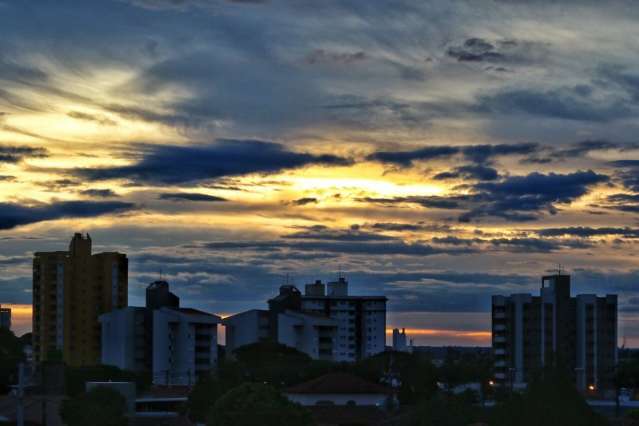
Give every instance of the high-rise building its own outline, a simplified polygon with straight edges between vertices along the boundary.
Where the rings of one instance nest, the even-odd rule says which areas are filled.
[[[102,313],[127,306],[128,294],[128,260],[125,254],[110,252],[92,254],[91,237],[76,233],[70,243],[68,251],[44,252],[36,252],[33,261],[33,346],[36,363],[46,360],[55,353],[59,353],[67,364],[73,366],[95,365],[99,363],[101,351],[101,330],[98,318]]]
[[[556,365],[567,368],[580,391],[603,392],[611,388],[617,361],[617,295],[598,297],[593,294],[584,294],[570,297],[570,275],[558,274],[542,277],[540,296],[525,294],[514,294],[510,296],[492,296],[492,340],[496,383],[518,389],[524,386],[547,365]]]
[[[412,344],[412,340],[407,338],[406,332],[403,327],[401,331],[397,328],[392,329],[392,347],[394,351],[405,352],[412,352],[413,349]]]
[[[11,329],[11,309],[9,308],[2,308],[0,305],[0,328],[4,328]]]
[[[151,373],[154,385],[193,385],[199,376],[210,373],[217,365],[217,324],[221,322],[221,318],[215,315],[189,308],[180,308],[178,296],[169,291],[169,284],[164,281],[155,281],[146,288],[146,307],[127,307],[111,311],[100,316],[102,331],[102,351],[101,360],[103,364],[116,366],[126,370]]]
[[[348,294],[348,282],[341,276],[337,281],[324,284],[320,281],[305,286],[304,295],[293,285],[281,285],[279,294],[268,301],[269,309],[248,311],[225,318],[227,352],[231,353],[235,349],[241,346],[266,340],[275,341],[297,349],[316,359],[351,362],[385,351],[386,296],[352,296]]]
[[[385,350],[386,308],[387,297],[383,296],[352,296],[348,294],[348,283],[342,276],[337,281],[327,283],[325,294],[322,290],[324,285],[319,281],[307,286],[301,305],[302,311],[326,316],[337,321],[337,331],[335,339],[333,357],[335,361],[352,362],[375,355]]]

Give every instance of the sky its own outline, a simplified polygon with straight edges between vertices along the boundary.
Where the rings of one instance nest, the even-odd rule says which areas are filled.
[[[388,296],[388,327],[405,327],[418,345],[490,345],[490,295],[539,291],[541,276],[561,265],[572,276],[573,293],[619,294],[620,342],[639,347],[639,308],[637,250],[639,238],[639,52],[639,9],[630,1],[425,1],[133,0],[0,2],[0,304],[16,306],[16,330],[30,329],[31,261],[34,251],[65,250],[74,232],[90,232],[95,252],[117,250],[129,256],[129,303],[142,306],[145,285],[161,277],[169,281],[182,304],[226,315],[262,306],[287,279],[300,287],[317,279],[332,280],[341,272],[350,282],[351,293]]]

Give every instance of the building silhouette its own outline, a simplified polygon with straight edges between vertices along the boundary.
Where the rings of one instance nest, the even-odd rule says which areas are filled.
[[[495,380],[497,384],[521,389],[546,367],[553,366],[566,369],[572,377],[579,390],[583,392],[602,393],[611,389],[618,358],[617,351],[617,295],[598,297],[593,294],[583,294],[571,297],[570,275],[560,273],[542,277],[540,295],[522,294],[492,297],[492,343],[494,358]]]
[[[67,365],[76,366],[95,365],[99,363],[101,350],[101,331],[98,318],[101,314],[127,305],[128,295],[128,261],[125,254],[110,252],[92,254],[92,244],[90,236],[77,233],[73,237],[67,251],[44,252],[36,252],[33,261],[33,348],[36,362],[40,362],[60,354]]]
[[[227,352],[231,353],[238,347],[266,340],[275,341],[297,349],[316,359],[351,362],[385,351],[386,303],[387,299],[383,296],[353,296],[348,294],[348,282],[341,276],[337,281],[326,284],[319,281],[306,285],[304,295],[293,285],[282,285],[278,295],[268,301],[269,310],[251,310],[225,318]]]
[[[2,308],[0,305],[0,328],[4,328],[11,329],[11,319],[12,313],[10,308]]]
[[[179,297],[169,291],[169,284],[165,281],[155,281],[148,285],[146,292],[146,307],[127,307],[111,311],[100,316],[102,331],[102,341],[101,362],[106,365],[112,365],[124,370],[151,373],[153,383],[157,385],[193,385],[201,375],[207,374],[217,366],[218,355],[217,340],[217,324],[221,323],[221,318],[215,315],[194,309],[180,307]]]

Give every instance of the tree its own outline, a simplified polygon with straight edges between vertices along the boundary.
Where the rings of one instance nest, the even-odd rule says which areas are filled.
[[[91,381],[105,382],[110,381],[128,381],[135,382],[138,390],[143,390],[149,387],[151,382],[151,378],[149,374],[139,373],[119,369],[118,367],[106,365],[96,365],[98,366],[78,367],[65,367],[65,374],[66,393],[70,396],[77,396],[84,392],[86,382]]]
[[[478,410],[468,401],[463,398],[453,396],[437,395],[429,400],[420,404],[415,412],[414,418],[410,425],[419,426],[466,426],[477,420]]]
[[[10,385],[17,382],[17,365],[24,359],[23,346],[19,338],[15,336],[13,332],[6,328],[0,327],[0,394],[5,394],[8,390]]]
[[[521,395],[514,395],[502,405],[493,410],[490,423],[491,426],[509,426],[513,425],[530,426],[544,425],[549,426],[575,425],[586,426],[602,426],[607,424],[603,418],[592,411],[575,387],[568,375],[560,367],[546,370],[530,383],[529,388]]]
[[[349,370],[367,380],[378,383],[385,376],[396,376],[401,383],[398,392],[398,397],[401,404],[414,404],[419,401],[429,400],[436,392],[437,388],[436,381],[437,381],[436,370],[429,358],[419,354],[412,354],[401,352],[384,352],[362,360]]]
[[[324,373],[329,367],[325,363],[314,361],[307,355],[291,347],[268,341],[266,341],[240,347],[233,352],[237,364],[229,363],[224,369],[234,368],[243,376],[241,381],[267,383],[278,388],[292,385]]]
[[[282,425],[293,426],[311,426],[313,423],[310,412],[301,406],[291,402],[273,387],[268,385],[255,383],[244,383],[221,396],[210,411],[207,420],[207,426],[252,426],[256,425],[267,426],[278,426]]]
[[[106,387],[96,387],[90,391],[77,397],[64,400],[60,409],[60,415],[63,421],[66,426],[84,426],[88,425],[97,426],[125,426],[129,423],[125,416],[126,408],[126,403],[124,398],[121,394],[114,390]]]
[[[239,384],[234,377],[222,377],[225,375],[221,374],[217,376],[206,376],[201,378],[195,385],[189,395],[186,407],[189,418],[194,422],[204,422],[211,409],[219,398],[231,389]]]

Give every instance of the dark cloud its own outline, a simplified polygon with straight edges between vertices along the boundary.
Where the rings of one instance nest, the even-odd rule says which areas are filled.
[[[339,64],[346,65],[367,60],[367,55],[362,51],[352,52],[348,53],[342,52],[331,52],[324,49],[315,49],[305,57],[305,61],[309,64]]]
[[[411,151],[382,151],[371,154],[366,158],[370,161],[376,161],[384,163],[390,163],[401,166],[407,166],[411,165],[413,161],[423,161],[436,159],[447,158],[458,153],[460,148],[445,146],[431,146]]]
[[[97,198],[101,198],[118,197],[119,195],[112,190],[110,189],[86,189],[88,190],[83,190],[79,192],[80,194],[88,196]]]
[[[484,181],[496,180],[499,176],[497,170],[491,167],[480,165],[469,165],[458,167],[450,171],[439,173],[433,177],[437,180],[456,179],[468,179]]]
[[[606,200],[607,204],[600,206],[607,208],[620,211],[634,213],[639,213],[639,194],[629,194],[620,193],[616,194],[613,194],[607,197]]]
[[[282,170],[314,165],[339,166],[351,164],[349,160],[330,154],[318,155],[291,151],[282,144],[253,140],[231,140],[223,139],[207,145],[184,146],[180,145],[171,145],[149,146],[140,161],[134,165],[108,168],[95,168],[73,169],[71,173],[89,180],[125,179],[136,183],[154,185],[173,185],[205,180],[256,173],[275,173]]]
[[[436,244],[441,244],[457,246],[461,245],[466,246],[480,245],[492,247],[496,249],[517,253],[522,252],[548,253],[566,249],[582,249],[591,248],[592,244],[584,241],[576,240],[557,240],[534,238],[494,238],[490,239],[480,238],[462,238],[454,236],[448,236],[446,237],[436,237],[430,240]]]
[[[593,87],[582,85],[571,87],[564,87],[548,90],[522,89],[507,89],[494,94],[480,95],[477,99],[476,108],[477,112],[497,114],[526,114],[545,118],[604,123],[635,115],[634,107],[622,99],[604,101],[592,95]]]
[[[389,206],[405,203],[418,204],[428,208],[459,210],[467,210],[458,217],[461,222],[467,222],[485,216],[497,217],[510,221],[519,222],[539,220],[541,212],[545,210],[552,214],[557,212],[557,204],[567,204],[586,194],[592,186],[609,181],[608,176],[588,170],[565,174],[542,174],[537,172],[522,176],[510,176],[495,182],[481,182],[466,186],[473,193],[447,196],[416,196],[383,198],[363,197],[356,201],[374,203]]]
[[[112,126],[118,124],[113,120],[109,119],[109,118],[102,115],[98,115],[85,113],[76,111],[72,111],[67,113],[69,117],[81,120],[95,122],[102,125],[108,125]]]
[[[620,169],[617,174],[623,183],[626,188],[635,192],[639,192],[639,160],[619,160],[611,162],[611,165]]]
[[[466,159],[478,163],[483,163],[490,162],[493,158],[501,156],[518,155],[526,155],[536,151],[540,147],[536,144],[532,143],[522,143],[520,144],[473,145],[459,146],[431,146],[410,151],[381,151],[371,154],[366,158],[370,161],[378,161],[384,163],[389,163],[401,166],[409,166],[415,161],[422,161],[442,159],[451,157],[460,154]]]
[[[357,227],[350,229],[340,230],[342,229],[331,229],[321,225],[305,228],[305,230],[282,236],[282,238],[291,239],[304,239],[319,240],[342,241],[373,241],[396,240],[396,238],[374,233],[362,231]]]
[[[381,222],[379,223],[375,223],[367,226],[373,229],[381,231],[419,231],[442,232],[449,232],[451,229],[451,227],[447,225],[433,224],[426,224],[422,222],[415,224],[404,223],[386,222]]]
[[[291,203],[290,204],[298,206],[302,206],[310,204],[316,204],[318,203],[318,199],[314,197],[304,197],[291,201]]]
[[[33,206],[26,206],[18,204],[8,203],[0,203],[0,230],[10,229],[22,225],[44,221],[65,218],[81,218],[94,217],[114,213],[118,213],[134,209],[135,205],[131,203],[124,202],[96,201],[64,201],[48,204],[41,204]]]
[[[570,236],[584,237],[584,238],[596,236],[609,236],[613,235],[618,236],[633,238],[639,237],[639,229],[616,227],[602,227],[596,228],[579,226],[577,227],[551,228],[546,228],[533,231],[541,236],[551,237]]]
[[[466,39],[463,43],[450,46],[446,52],[448,56],[455,59],[459,62],[472,63],[493,63],[485,69],[500,72],[504,72],[511,71],[511,68],[507,68],[502,65],[514,66],[523,65],[538,65],[543,62],[547,54],[547,45],[543,43],[523,40],[507,39],[489,40],[477,37]]]
[[[158,198],[162,200],[181,201],[211,202],[222,202],[228,200],[222,197],[199,193],[173,192],[175,193],[161,193]]]
[[[48,156],[47,149],[40,147],[18,146],[4,145],[0,145],[0,163],[17,163],[27,158],[43,158]]]
[[[609,181],[609,177],[589,170],[565,174],[543,174],[535,172],[524,176],[512,176],[497,182],[483,182],[475,184],[476,198],[481,204],[459,217],[461,221],[468,221],[483,216],[494,216],[513,221],[527,221],[537,219],[539,211],[546,210],[552,214],[556,213],[556,204],[567,204],[586,194],[591,186]]]

